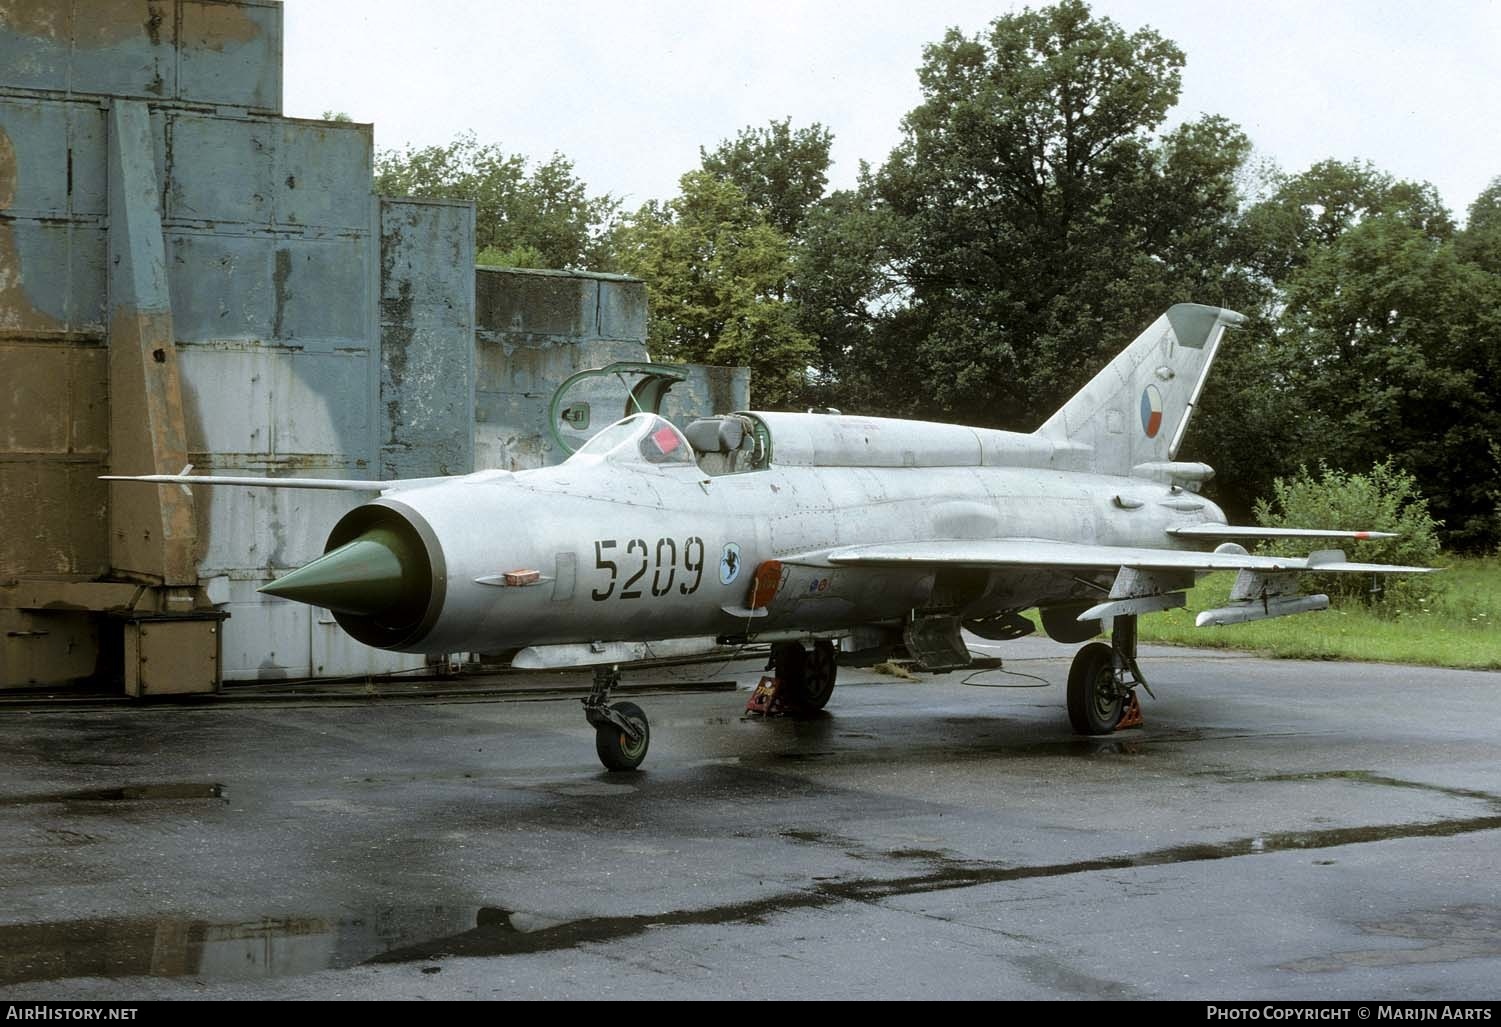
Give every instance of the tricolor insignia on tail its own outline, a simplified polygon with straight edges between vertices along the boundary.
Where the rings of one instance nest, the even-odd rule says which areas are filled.
[[[1148,385],[1144,390],[1141,397],[1140,412],[1143,429],[1148,438],[1155,438],[1162,425],[1163,413],[1163,400],[1161,394],[1155,385]]]

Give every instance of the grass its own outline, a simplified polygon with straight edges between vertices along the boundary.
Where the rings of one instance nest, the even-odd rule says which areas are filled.
[[[1333,607],[1326,611],[1222,627],[1195,628],[1194,619],[1197,612],[1225,604],[1235,575],[1217,572],[1203,579],[1188,594],[1188,608],[1143,616],[1138,634],[1142,642],[1246,650],[1280,658],[1361,660],[1478,669],[1501,669],[1501,557],[1484,558],[1452,558],[1436,576],[1437,593],[1416,611],[1397,614],[1375,613],[1361,605]]]

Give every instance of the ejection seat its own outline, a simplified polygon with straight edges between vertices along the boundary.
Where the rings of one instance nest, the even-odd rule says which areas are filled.
[[[684,433],[697,456],[700,469],[711,476],[727,475],[753,469],[759,466],[756,460],[757,439],[746,418],[730,415],[697,419],[687,426]]]

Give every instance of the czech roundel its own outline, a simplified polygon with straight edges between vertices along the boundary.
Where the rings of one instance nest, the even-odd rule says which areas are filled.
[[[1159,390],[1153,385],[1148,385],[1142,394],[1141,403],[1141,419],[1144,432],[1148,438],[1155,438],[1161,426],[1163,417],[1163,401]]]

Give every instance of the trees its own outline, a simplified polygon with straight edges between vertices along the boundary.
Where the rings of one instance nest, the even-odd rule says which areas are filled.
[[[793,130],[790,117],[764,127],[743,129],[734,139],[722,141],[712,152],[700,148],[702,170],[739,187],[751,205],[762,212],[768,223],[790,238],[796,237],[808,210],[825,194],[833,135],[819,123]]]
[[[1243,132],[1221,118],[1201,118],[1161,137],[1154,135],[1177,98],[1183,53],[1149,28],[1128,34],[1109,19],[1093,17],[1082,0],[1065,0],[1053,7],[1000,17],[975,38],[955,31],[926,49],[919,75],[924,100],[903,122],[904,139],[871,181],[861,216],[886,218],[891,267],[901,270],[886,312],[865,339],[852,342],[846,363],[859,392],[884,382],[883,407],[887,412],[935,414],[969,422],[1031,430],[1124,344],[1172,302],[1191,299],[1242,306],[1255,287],[1230,268],[1237,210],[1236,175],[1250,150]]]
[[[611,195],[591,196],[568,159],[557,153],[532,168],[526,157],[505,153],[497,144],[480,144],[471,132],[446,145],[382,152],[375,160],[375,189],[382,194],[475,200],[476,208],[476,241],[481,263],[548,268],[607,268],[609,261],[608,236],[619,215],[619,201]]]
[[[718,364],[741,364],[750,367],[757,403],[772,407],[792,402],[801,392],[804,371],[813,352],[811,341],[795,326],[793,305],[784,298],[792,266],[790,244],[734,183],[702,170],[683,175],[680,194],[665,204],[649,203],[627,219],[615,238],[620,268],[646,281],[650,308],[649,336],[653,357]]]

